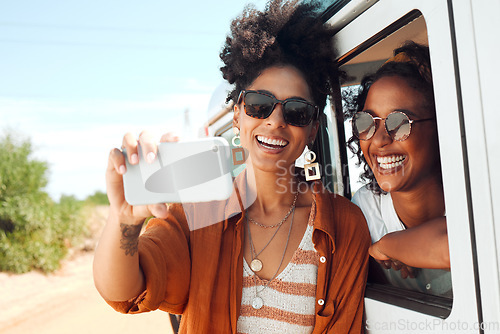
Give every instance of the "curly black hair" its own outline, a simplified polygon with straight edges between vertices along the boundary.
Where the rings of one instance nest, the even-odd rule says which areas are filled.
[[[271,0],[267,5],[264,11],[259,11],[253,5],[248,5],[240,16],[232,21],[231,30],[226,39],[225,44],[220,54],[224,66],[220,68],[224,77],[230,84],[234,84],[234,89],[228,94],[227,102],[231,101],[236,102],[239,92],[247,87],[267,68],[274,66],[290,65],[298,69],[304,76],[311,90],[314,102],[322,111],[325,107],[327,95],[331,95],[332,88],[331,81],[339,79],[338,70],[333,58],[333,49],[331,44],[332,30],[320,20],[318,10],[321,4],[311,1],[306,2],[279,0]]]
[[[404,55],[405,61],[389,61],[384,64],[373,74],[365,76],[362,80],[359,89],[357,93],[352,91],[347,90],[343,92],[344,116],[345,119],[351,118],[355,113],[364,109],[364,105],[371,85],[383,77],[397,76],[405,79],[410,86],[420,92],[425,97],[424,106],[435,113],[435,108],[433,87],[430,60],[428,47],[408,40],[404,45],[394,50],[394,56],[400,55]],[[367,188],[377,194],[385,193],[378,184],[362,153],[359,143],[359,139],[353,135],[348,139],[347,144],[352,153],[354,153],[358,159],[357,164],[362,165],[363,171],[360,176],[361,180],[367,184]]]

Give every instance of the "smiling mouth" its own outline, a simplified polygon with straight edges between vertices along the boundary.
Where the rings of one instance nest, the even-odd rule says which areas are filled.
[[[261,145],[266,148],[276,150],[281,149],[288,145],[288,141],[281,139],[274,139],[259,135],[256,138],[260,145]]]
[[[402,165],[406,158],[406,155],[393,155],[389,156],[383,156],[385,157],[376,156],[377,163],[380,168],[386,170],[398,167],[398,166]]]

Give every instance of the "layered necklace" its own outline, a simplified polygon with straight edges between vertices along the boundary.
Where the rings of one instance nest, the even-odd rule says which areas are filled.
[[[268,225],[262,224],[247,216],[248,220],[252,223],[260,227],[265,228],[273,228],[278,227],[278,228],[284,223],[291,213],[292,211],[295,207],[297,198],[298,198],[298,190],[295,194],[292,204],[289,210],[281,221],[273,225]]]
[[[260,297],[260,293],[268,287],[270,283],[276,276],[283,263],[285,255],[288,245],[290,238],[292,228],[296,202],[298,195],[298,191],[297,191],[290,209],[282,220],[278,223],[270,226],[261,224],[252,219],[247,216],[247,226],[249,238],[250,247],[252,255],[252,259],[250,267],[254,272],[253,277],[255,288],[255,296],[252,300],[252,307],[257,310],[263,307],[264,303],[263,299]],[[290,215],[292,215],[287,238],[286,242],[280,262],[274,274],[268,281],[264,287],[259,291],[257,285],[256,280],[256,276],[255,272],[262,270],[263,266],[262,262],[257,258],[262,252],[270,243],[273,240],[279,229]],[[274,233],[266,244],[260,251],[261,252],[256,253],[253,243],[250,230],[250,222],[264,228],[278,227]]]
[[[262,224],[247,216],[247,220],[252,223],[260,227],[265,228],[277,228],[276,230],[264,247],[257,253],[254,247],[253,242],[251,236],[249,225],[248,226],[248,230],[252,260],[250,264],[250,268],[255,272],[261,271],[263,267],[263,262],[257,257],[262,253],[275,237],[280,228],[294,210],[296,205],[296,203],[298,196],[298,190],[295,194],[294,199],[291,206],[289,210],[281,221],[273,225],[266,225]]]

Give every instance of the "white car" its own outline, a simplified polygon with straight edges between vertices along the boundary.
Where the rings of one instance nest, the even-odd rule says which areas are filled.
[[[500,0],[371,0],[333,1],[324,1],[324,12],[321,18],[326,24],[333,25],[337,31],[332,44],[336,51],[336,61],[350,78],[343,86],[358,84],[362,76],[375,70],[392,55],[393,50],[407,40],[412,40],[429,46],[432,66],[448,229],[453,295],[452,299],[398,289],[391,286],[369,283],[366,292],[365,328],[368,333],[500,333],[500,221],[500,173],[495,172],[500,163],[500,111],[499,107],[500,49]],[[345,147],[347,127],[342,115],[340,98],[334,100],[321,120],[324,126],[316,141],[319,163],[333,167],[322,178],[323,183],[333,191],[350,198],[357,175],[348,176],[356,169],[341,167],[353,164]],[[206,133],[210,135],[223,136],[231,143],[231,106],[219,112],[209,121]],[[338,97],[343,88],[338,86]]]

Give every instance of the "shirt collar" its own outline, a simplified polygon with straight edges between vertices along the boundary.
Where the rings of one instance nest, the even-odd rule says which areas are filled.
[[[331,192],[326,189],[320,181],[315,181],[313,184],[313,199],[316,203],[316,215],[314,223],[314,229],[319,230],[323,232],[328,236],[332,246],[332,254],[335,250],[335,227],[333,223],[334,216],[333,207],[331,203]]]
[[[252,205],[255,200],[255,195],[249,194],[246,184],[247,176],[247,171],[245,168],[233,181],[233,191],[231,195],[226,202],[224,214],[224,230],[228,227],[229,220],[233,221],[233,218],[242,213],[241,218],[240,216],[235,225],[238,226],[244,218],[244,214],[247,208]]]
[[[226,203],[224,214],[224,230],[226,229],[230,221],[237,219],[236,226],[240,225],[243,220],[246,208],[247,208],[255,201],[255,197],[251,198],[252,194],[248,194],[246,183],[247,170],[245,169],[233,180],[233,191]],[[313,199],[316,203],[316,215],[314,225],[314,229],[320,230],[328,236],[332,245],[332,254],[335,249],[335,244],[334,240],[335,232],[334,224],[331,223],[333,218],[333,209],[330,201],[331,194],[323,185],[320,181],[315,181],[313,184]],[[234,218],[241,213],[243,214],[238,218]]]

